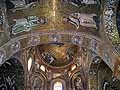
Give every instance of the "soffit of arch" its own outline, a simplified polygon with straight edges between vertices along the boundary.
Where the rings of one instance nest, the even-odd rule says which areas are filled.
[[[103,23],[103,28],[102,29],[104,30],[105,34],[107,37],[107,38],[116,50],[118,54],[120,51],[120,39],[119,34],[117,29],[119,28],[117,28],[116,17],[117,9],[119,1],[120,0],[104,0],[103,3],[104,3],[103,8],[102,18],[103,22],[102,25]]]

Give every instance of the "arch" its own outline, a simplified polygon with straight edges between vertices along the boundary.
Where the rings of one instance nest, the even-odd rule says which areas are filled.
[[[71,89],[74,90],[87,90],[87,78],[84,76],[86,76],[83,70],[81,69],[80,71],[76,71],[71,77],[70,79]]]
[[[53,90],[64,90],[63,85],[63,83],[59,81],[56,81],[53,86]]]
[[[30,83],[31,85],[30,90],[46,90],[46,85],[47,87],[46,83],[46,79],[45,75],[40,72],[34,72],[36,73],[31,73],[33,74],[29,77]]]
[[[106,86],[109,82],[112,77],[113,73],[113,72],[109,66],[104,62],[105,61],[100,58],[102,57],[96,56],[92,58],[92,62],[90,66],[89,75],[89,83],[88,81],[89,85],[89,89],[96,89],[94,90],[98,89],[103,88],[101,89],[103,90],[107,90],[105,89],[103,89],[105,87],[105,84]],[[106,82],[107,80],[108,82]]]
[[[119,33],[118,33],[116,21],[114,20],[117,20],[113,18],[116,18],[117,7],[119,3],[119,0],[109,0],[107,1],[102,1],[102,3],[104,3],[104,4],[103,8],[104,6],[103,11],[103,17],[102,18],[103,22],[102,25],[103,23],[103,28],[102,28],[104,31],[107,37],[107,40],[109,40],[109,42],[112,46],[113,44],[114,49],[118,52],[116,53],[120,53],[120,40]]]
[[[27,64],[25,60],[24,61],[23,56],[21,59],[21,52],[17,52],[12,56],[9,58],[14,58],[18,60],[21,64],[22,68],[23,66],[24,76],[24,87],[26,90],[27,86],[25,86],[27,82]]]
[[[89,74],[91,71],[92,70],[94,70],[94,73],[98,73],[95,71],[97,71],[102,68],[99,66],[103,64],[108,68],[110,69],[108,70],[111,70],[113,72],[112,70],[107,63],[103,60],[102,59],[100,56],[97,55],[92,58],[92,63],[91,61],[89,72],[90,70]],[[96,69],[98,70],[95,70]],[[92,74],[92,73],[91,72],[91,74]]]
[[[105,42],[101,41],[98,37],[88,34],[86,34],[82,32],[78,33],[80,32],[69,32],[57,31],[57,35],[61,36],[60,37],[57,43],[61,43],[68,44],[73,44],[77,45],[81,47],[85,47],[95,52],[102,58],[104,58],[104,55],[107,50],[107,54],[108,53],[110,58],[112,58],[112,60],[115,60],[116,55],[114,54],[116,53],[110,52],[115,50],[111,49],[111,47],[107,46]],[[0,52],[5,52],[3,53],[4,55],[4,57],[6,59],[2,60],[3,58],[1,58],[2,62],[3,62],[9,58],[15,53],[19,51],[23,50],[29,47],[38,45],[42,44],[51,43],[55,43],[57,42],[51,41],[55,39],[52,39],[48,38],[53,36],[52,35],[56,34],[56,31],[51,31],[49,32],[45,32],[39,33],[41,32],[37,33],[38,32],[31,34],[33,35],[29,34],[20,36],[13,39],[12,39],[8,42],[2,46],[0,48]],[[9,52],[5,50],[7,49],[5,48],[9,48],[10,49]],[[16,49],[14,50],[13,51],[13,46]],[[69,39],[67,38],[63,38],[65,37],[69,37]],[[23,45],[23,42],[27,42],[25,43]],[[44,39],[47,38],[47,40]],[[103,45],[104,43],[104,47]],[[1,56],[3,57],[3,55]]]
[[[66,84],[65,80],[58,78],[57,79],[53,79],[51,82],[50,86],[50,90],[64,90],[68,90],[66,88]],[[55,85],[58,85],[59,82],[60,87],[59,87],[56,89],[55,89]]]

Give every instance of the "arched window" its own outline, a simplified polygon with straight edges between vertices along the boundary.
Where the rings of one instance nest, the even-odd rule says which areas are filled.
[[[76,65],[74,65],[76,64],[72,65],[71,70],[72,71],[76,69]]]
[[[63,90],[63,86],[62,82],[58,81],[54,83],[54,88],[53,86],[54,89],[52,90]]]
[[[30,57],[28,61],[28,71],[30,71],[32,64],[32,58]]]
[[[45,72],[46,69],[44,65],[42,65],[41,64],[40,69]]]

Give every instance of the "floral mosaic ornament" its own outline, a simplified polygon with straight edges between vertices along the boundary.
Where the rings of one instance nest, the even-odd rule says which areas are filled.
[[[99,56],[95,56],[97,57],[94,57],[92,63],[95,64],[100,64],[102,60],[101,59]]]
[[[39,44],[40,42],[39,37],[37,36],[32,36],[29,42],[30,45],[34,46]]]
[[[104,58],[107,63],[110,63],[112,61],[108,53],[109,52],[105,52],[104,54]]]
[[[75,44],[81,44],[81,38],[78,36],[73,36],[72,39],[72,43]]]
[[[0,65],[2,65],[3,64],[5,60],[4,61],[5,57],[5,51],[1,49],[0,50]]]
[[[52,34],[54,35],[51,35],[49,39],[50,39],[51,42],[55,43],[60,42],[61,38],[61,35],[56,34]]]
[[[20,50],[20,42],[14,42],[13,44],[12,42],[11,48],[12,52],[16,52]]]
[[[0,32],[4,32],[3,28],[5,23],[6,18],[5,15],[5,9],[0,3]]]
[[[104,7],[105,9],[103,15],[104,22],[105,26],[104,29],[105,27],[105,32],[108,37],[111,42],[112,40],[112,43],[115,49],[120,53],[120,39],[116,25],[116,21],[114,19],[116,16],[116,9],[114,5],[116,5],[114,4],[118,2],[118,0],[106,0],[108,1],[104,2],[105,3]]]
[[[4,82],[1,84],[0,85],[0,90],[17,90],[16,84],[15,81],[15,75],[11,77],[9,76],[6,77],[3,75],[0,80]]]
[[[91,39],[91,47],[93,51],[97,51],[98,45],[97,40],[93,39],[92,41]]]

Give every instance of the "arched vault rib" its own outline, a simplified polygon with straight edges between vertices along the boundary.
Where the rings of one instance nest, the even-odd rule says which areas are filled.
[[[106,38],[107,37],[109,41],[113,46],[116,50],[117,52],[115,53],[120,53],[120,39],[117,28],[116,23],[116,16],[117,8],[119,0],[111,0],[113,1],[109,0],[106,0],[102,1],[103,5],[102,8],[103,6],[102,22],[103,20],[102,25],[103,27],[101,29],[101,33],[103,31],[104,32],[106,37],[103,38]]]
[[[8,42],[2,46],[0,48],[0,52],[1,56],[0,58],[1,62],[0,64],[4,63],[6,59],[7,61],[11,56],[17,52],[29,47],[34,46],[40,45],[41,44],[54,43],[58,43],[73,44],[77,45],[81,47],[85,47],[97,53],[109,66],[112,70],[114,70],[114,66],[115,58],[116,57],[113,51],[109,45],[108,45],[97,37],[92,35],[81,32],[67,32],[64,31],[60,32],[58,30],[56,34],[56,31],[49,31],[51,32],[46,32],[38,33],[38,32],[31,34],[29,34],[17,37],[13,39],[12,39]]]

